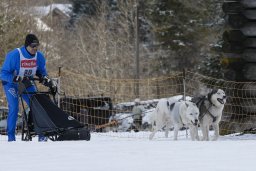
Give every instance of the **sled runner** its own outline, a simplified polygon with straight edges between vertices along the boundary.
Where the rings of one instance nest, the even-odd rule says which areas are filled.
[[[57,101],[55,99],[54,101],[57,90],[53,90],[51,86],[48,92],[26,92],[25,86],[22,82],[19,85],[19,96],[21,100],[23,110],[24,110],[23,114],[22,135],[22,141],[31,141],[34,136],[38,135],[42,135],[48,138],[53,141],[76,140],[85,140],[90,141],[90,132],[87,127],[82,124],[74,118],[62,110],[53,102]],[[30,94],[30,101],[29,108],[30,110],[26,112],[23,99],[22,98],[22,94]],[[33,79],[33,83],[36,79]]]

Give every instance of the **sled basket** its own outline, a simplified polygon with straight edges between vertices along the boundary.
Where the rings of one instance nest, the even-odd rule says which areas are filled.
[[[28,115],[28,128],[27,132],[30,137],[27,137],[27,140],[31,140],[33,135],[43,135],[49,138],[54,141],[62,140],[60,141],[66,140],[90,140],[90,133],[88,129],[82,124],[74,118],[62,110],[56,105],[55,105],[47,94],[42,94],[38,93],[31,96],[30,101],[30,111]],[[73,139],[72,138],[73,135]]]

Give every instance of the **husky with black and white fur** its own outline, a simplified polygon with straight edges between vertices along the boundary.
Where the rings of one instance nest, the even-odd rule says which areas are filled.
[[[192,102],[196,103],[200,111],[199,119],[200,125],[200,127],[202,131],[203,136],[202,140],[206,141],[210,141],[209,135],[209,130],[211,125],[214,131],[214,136],[212,140],[217,140],[219,137],[219,124],[221,120],[222,114],[226,100],[226,96],[225,92],[221,89],[213,89],[212,91],[205,96],[197,97],[192,98]]]

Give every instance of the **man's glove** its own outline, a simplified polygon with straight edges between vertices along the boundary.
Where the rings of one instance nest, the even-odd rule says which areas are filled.
[[[39,78],[39,83],[42,83],[44,79],[44,77],[42,76],[37,77]]]
[[[52,80],[47,76],[42,77],[42,80],[40,80],[41,78],[39,80],[39,82],[43,84],[44,86],[48,87],[52,87],[53,85]]]
[[[13,82],[17,83],[22,81],[24,79],[20,76],[14,76],[13,81]]]

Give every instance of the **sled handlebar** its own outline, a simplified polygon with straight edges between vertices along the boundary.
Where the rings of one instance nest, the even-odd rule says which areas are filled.
[[[43,91],[29,92],[25,91],[27,92],[22,91],[22,94],[53,94],[53,87],[46,86],[50,88],[49,89],[48,91]],[[32,81],[36,81],[40,82],[42,80],[40,78],[30,77],[23,77],[23,80]],[[24,91],[25,87],[23,86],[25,85],[21,86]]]
[[[38,78],[30,78],[30,80],[37,81],[41,80]]]
[[[40,79],[39,78],[29,77],[23,77],[23,80],[38,81],[40,81]]]
[[[21,94],[53,94],[49,91],[38,91],[36,92],[24,92]]]

